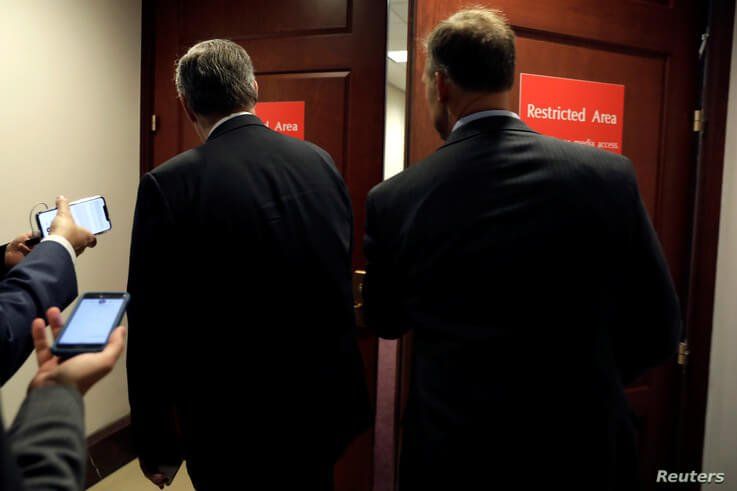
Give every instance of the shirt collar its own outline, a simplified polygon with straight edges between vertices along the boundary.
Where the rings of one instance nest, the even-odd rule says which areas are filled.
[[[512,111],[504,110],[486,110],[470,114],[459,119],[454,125],[451,131],[451,133],[455,131],[464,125],[476,120],[488,117],[499,116],[512,117],[518,119],[520,119],[518,115]]]
[[[241,112],[233,113],[220,119],[213,125],[208,134],[208,138],[213,133],[216,128],[224,123],[229,120],[239,116],[246,115],[252,115],[253,113],[246,111]]]

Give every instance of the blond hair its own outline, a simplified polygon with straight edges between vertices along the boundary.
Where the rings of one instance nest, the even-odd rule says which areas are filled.
[[[439,23],[428,36],[426,41],[427,57],[426,75],[430,76],[439,71],[444,73],[461,88],[471,91],[498,92],[510,89],[514,82],[515,60],[515,35],[505,16],[500,11],[479,7],[474,7],[459,11]]]

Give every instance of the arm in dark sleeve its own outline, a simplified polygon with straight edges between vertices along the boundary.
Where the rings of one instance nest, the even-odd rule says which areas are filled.
[[[169,242],[173,233],[172,213],[155,178],[150,174],[146,174],[140,183],[135,213],[132,237],[128,288],[131,298],[127,311],[129,326],[127,357],[128,389],[134,442],[142,464],[146,470],[154,470],[159,464],[178,465],[181,460],[170,387],[173,380],[167,373],[174,363],[170,359],[171,332],[167,333],[173,323],[172,316],[180,306],[174,304],[171,292],[176,289],[171,273],[174,267],[171,257],[172,247]]]
[[[366,229],[364,241],[364,253],[367,259],[366,272],[363,287],[364,313],[368,326],[376,331],[381,338],[398,339],[407,329],[407,325],[403,322],[402,295],[401,282],[393,260],[393,254],[387,241],[381,237],[382,224],[377,214],[373,197],[370,193],[367,202],[367,213]]]
[[[0,476],[0,489],[32,491],[37,490],[80,490],[84,488],[86,453],[83,400],[79,392],[70,387],[60,386],[34,388],[26,398],[7,434],[0,436],[5,441],[1,442],[2,461],[1,465],[4,472]]]
[[[10,270],[6,276],[0,280],[0,385],[5,383],[25,361],[33,348],[31,324],[35,317],[44,317],[47,309],[54,306],[63,309],[73,301],[77,294],[77,283],[72,259],[66,249],[60,244],[49,241],[38,244],[22,262]]]
[[[616,358],[624,383],[630,383],[647,370],[656,366],[675,354],[681,336],[681,316],[679,302],[660,243],[641,198],[633,171],[632,170],[630,184],[634,198],[634,210],[629,249],[624,261],[625,269],[620,296],[620,322],[614,328],[613,338]]]

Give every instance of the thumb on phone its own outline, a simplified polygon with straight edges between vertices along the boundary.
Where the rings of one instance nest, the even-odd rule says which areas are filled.
[[[71,214],[68,201],[62,194],[56,198],[57,215],[61,214],[63,215],[70,216]]]

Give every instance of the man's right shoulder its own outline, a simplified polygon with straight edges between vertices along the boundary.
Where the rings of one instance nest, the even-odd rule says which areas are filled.
[[[173,157],[148,172],[157,179],[165,179],[183,173],[190,172],[193,167],[201,163],[205,160],[201,147],[197,147],[181,153]]]

